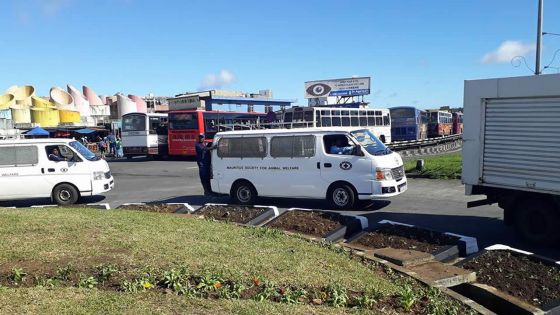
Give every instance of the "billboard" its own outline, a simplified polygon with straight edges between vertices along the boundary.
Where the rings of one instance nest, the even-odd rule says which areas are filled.
[[[354,78],[348,78],[328,80],[309,81],[305,82],[305,98],[316,98],[332,96],[351,96],[370,95],[370,77],[356,77]]]

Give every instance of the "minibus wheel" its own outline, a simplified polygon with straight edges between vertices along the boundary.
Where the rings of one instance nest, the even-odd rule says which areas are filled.
[[[79,197],[79,193],[75,187],[69,184],[58,184],[53,190],[53,198],[55,202],[59,205],[69,205],[74,204],[78,201]]]
[[[332,186],[328,194],[328,199],[332,207],[336,209],[351,209],[355,204],[356,199],[356,195],[353,189],[349,185],[345,184],[337,184]]]
[[[235,202],[244,205],[253,204],[257,196],[257,192],[251,183],[247,181],[237,181],[232,188],[230,195]]]

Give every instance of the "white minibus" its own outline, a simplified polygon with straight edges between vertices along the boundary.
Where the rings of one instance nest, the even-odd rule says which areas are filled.
[[[369,129],[358,128],[324,127],[318,128],[276,129],[221,132],[216,134],[212,154],[212,174],[211,185],[214,192],[224,194],[230,194],[233,200],[242,204],[254,203],[256,196],[327,199],[335,209],[352,209],[357,200],[368,200],[396,196],[408,188],[401,157],[383,144]]]
[[[114,187],[114,181],[106,161],[98,157],[77,141],[69,139],[27,139],[5,140],[0,141],[0,200],[16,200],[49,197],[58,204],[65,205],[76,203],[80,197],[95,195],[109,191]]]

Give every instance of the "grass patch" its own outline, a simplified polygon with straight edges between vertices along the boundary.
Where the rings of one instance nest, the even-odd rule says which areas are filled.
[[[423,171],[420,172],[416,171],[416,159],[408,160],[404,161],[405,172],[409,175],[417,175],[423,177],[437,179],[460,179],[462,170],[462,157],[461,153],[451,153],[453,154],[448,154],[424,158],[425,167]]]

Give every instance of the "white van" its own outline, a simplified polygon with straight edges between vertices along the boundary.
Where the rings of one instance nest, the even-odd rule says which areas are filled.
[[[91,196],[110,191],[114,186],[114,181],[107,162],[99,158],[79,142],[71,139],[28,139],[6,140],[0,141],[0,200],[13,200],[34,198],[51,197],[54,202],[61,205],[75,204],[81,196]]]
[[[389,149],[367,129],[353,128],[325,127],[319,128],[285,129],[220,132],[214,137],[214,146],[217,150],[212,150],[212,174],[211,185],[214,192],[228,194],[237,202],[243,204],[253,203],[256,196],[327,199],[335,209],[351,209],[357,200],[366,200],[396,196],[408,188],[401,157]],[[346,151],[344,154],[332,154],[335,143]]]

